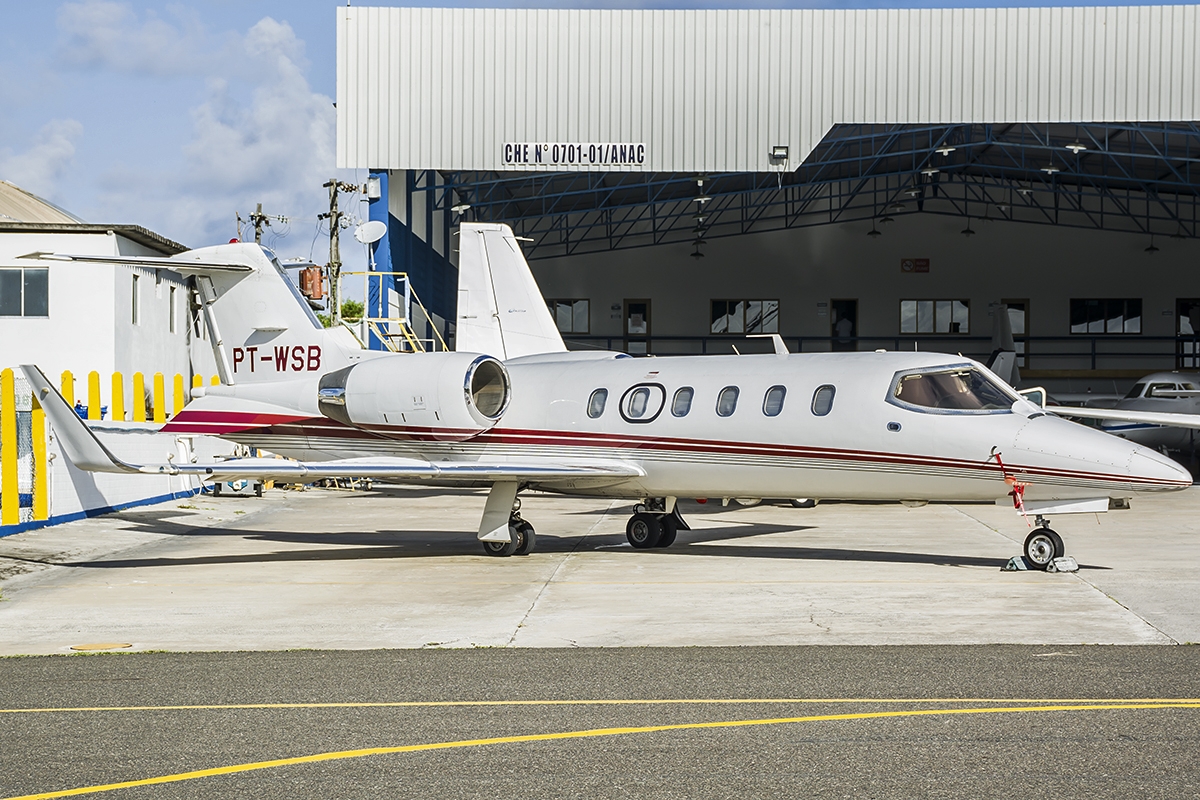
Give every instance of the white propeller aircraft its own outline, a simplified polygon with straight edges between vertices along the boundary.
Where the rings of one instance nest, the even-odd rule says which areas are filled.
[[[92,433],[35,366],[23,367],[71,462],[84,470],[199,475],[203,480],[266,479],[298,481],[354,476],[431,485],[491,487],[477,534],[488,554],[526,554],[535,547],[535,529],[519,515],[518,491],[525,489],[639,501],[626,528],[634,548],[668,547],[685,523],[675,502],[679,498],[799,497],[859,500],[1009,502],[1038,521],[1025,543],[1025,558],[1043,570],[1063,553],[1062,538],[1045,523],[1048,514],[1104,511],[1136,495],[1183,489],[1193,483],[1187,470],[1153,450],[1059,418],[1023,398],[983,365],[965,357],[913,352],[788,354],[777,339],[775,354],[638,358],[611,352],[567,352],[510,229],[502,224],[461,225],[458,352],[400,354],[363,350],[346,330],[323,329],[271,253],[253,244],[220,245],[164,258],[30,254],[39,258],[155,266],[194,275],[223,385],[204,389],[162,429],[170,433],[211,434],[298,460],[243,458],[211,464],[130,464],[119,459]]]
[[[1096,419],[1100,430],[1158,450],[1195,452],[1197,442],[1195,431],[1200,428],[1200,373],[1175,371],[1153,373],[1139,379],[1125,396],[1106,408],[1080,407],[1052,407],[1053,411],[1063,416]]]

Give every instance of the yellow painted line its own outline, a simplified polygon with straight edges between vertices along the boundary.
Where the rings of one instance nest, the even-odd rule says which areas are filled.
[[[404,701],[214,704],[20,708],[0,709],[0,714],[44,714],[49,713],[243,710],[333,709],[487,707],[681,705],[842,704],[894,704],[973,703],[979,704],[1016,703],[1046,705],[1083,704],[1108,706],[1114,704],[1167,704],[1184,707],[1200,703],[1200,698],[892,698],[678,698],[674,699],[597,699]]]
[[[705,722],[648,726],[592,729],[542,734],[533,734],[338,751],[225,766],[119,782],[13,797],[7,800],[40,800],[89,794],[290,766],[379,755],[488,746],[493,745],[603,737],[669,731],[719,729],[792,724],[808,722],[858,720],[886,718],[975,714],[1159,709],[1176,708],[1200,708],[1200,703],[1132,703],[1117,705],[1066,705],[869,712],[829,715]]]

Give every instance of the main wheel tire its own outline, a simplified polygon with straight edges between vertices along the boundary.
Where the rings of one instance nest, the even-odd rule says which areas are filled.
[[[255,496],[260,498],[263,496],[264,486],[262,483],[256,483],[254,486],[254,490]]]
[[[516,526],[521,536],[521,542],[514,551],[513,555],[526,555],[534,551],[536,547],[536,532],[532,525],[526,521],[522,521]]]
[[[510,538],[507,542],[497,541],[486,541],[482,542],[486,554],[498,557],[504,557],[513,555],[524,542],[525,537],[511,525],[509,527]]]
[[[801,498],[799,499],[792,499],[789,501],[791,506],[795,508],[813,508],[816,504],[816,500],[809,498]]]
[[[213,496],[219,496],[221,492],[221,486],[222,486],[221,482],[217,482],[213,484],[212,492]]]
[[[672,515],[664,515],[660,518],[662,527],[662,533],[655,547],[660,548],[666,548],[672,545],[675,540],[678,528],[678,523],[676,518]]]
[[[646,549],[655,547],[662,536],[663,526],[658,516],[645,513],[639,513],[632,516],[627,524],[627,539],[632,547],[639,549]]]
[[[1034,569],[1045,570],[1057,555],[1061,546],[1061,540],[1056,533],[1046,528],[1035,528],[1027,537],[1024,544],[1024,557]]]

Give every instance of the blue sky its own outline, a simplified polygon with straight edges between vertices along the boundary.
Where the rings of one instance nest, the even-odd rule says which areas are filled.
[[[293,218],[266,241],[284,256],[322,254],[327,242],[314,217],[327,202],[321,183],[333,176],[360,184],[366,176],[334,170],[335,8],[345,3],[327,0],[205,0],[190,3],[143,0],[73,0],[69,2],[0,1],[0,177],[46,197],[89,221],[140,224],[194,247],[223,242],[235,234],[234,212],[245,214],[262,201],[267,212]],[[756,7],[934,7],[994,5],[1086,5],[1082,3],[827,2],[821,3],[767,3]],[[736,6],[732,3],[449,3],[453,6],[715,8]]]

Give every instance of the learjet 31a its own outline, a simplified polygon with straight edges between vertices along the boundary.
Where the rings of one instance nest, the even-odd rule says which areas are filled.
[[[679,498],[817,498],[860,500],[1007,502],[1038,521],[1025,543],[1025,557],[1041,569],[1063,554],[1062,538],[1044,523],[1048,514],[1104,511],[1139,494],[1183,489],[1193,483],[1186,469],[1155,451],[1060,418],[1023,398],[982,364],[960,356],[907,352],[787,354],[779,345],[775,354],[633,358],[617,352],[567,352],[516,241],[505,225],[461,225],[458,352],[396,353],[364,350],[347,330],[323,329],[269,250],[244,242],[189,251],[170,258],[46,255],[33,257],[153,266],[195,276],[197,298],[223,383],[195,392],[192,401],[162,428],[168,433],[211,434],[295,459],[244,458],[209,464],[131,464],[118,459],[85,425],[35,366],[23,367],[71,462],[84,470],[195,475],[204,480],[267,479],[296,482],[335,477],[369,477],[421,485],[490,487],[478,534],[487,553],[499,556],[531,552],[536,541],[533,527],[519,516],[518,492],[525,489],[637,501],[626,535],[636,548],[666,547],[685,523],[675,502]]]

